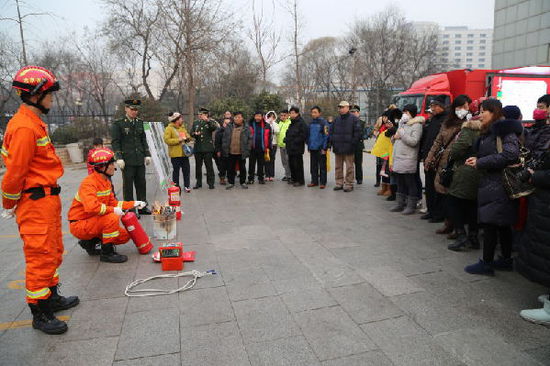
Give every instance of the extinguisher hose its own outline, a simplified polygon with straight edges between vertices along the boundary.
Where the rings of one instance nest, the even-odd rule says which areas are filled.
[[[125,290],[125,295],[129,297],[144,297],[153,296],[168,295],[188,290],[194,287],[197,281],[197,279],[205,276],[217,274],[215,270],[209,270],[205,272],[194,270],[186,272],[182,272],[174,274],[166,274],[154,276],[148,278],[136,280],[128,285]],[[136,289],[134,288],[146,282],[157,279],[186,277],[187,276],[192,276],[193,278],[188,281],[185,285],[179,288],[171,290],[159,289]]]

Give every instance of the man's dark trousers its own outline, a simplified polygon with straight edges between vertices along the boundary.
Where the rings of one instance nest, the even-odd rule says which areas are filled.
[[[436,171],[425,171],[425,189],[427,209],[429,214],[434,218],[439,219],[444,218],[444,214],[442,204],[442,195],[435,190],[435,185]]]
[[[215,177],[212,158],[213,154],[212,152],[197,152],[193,155],[195,155],[196,167],[195,171],[196,175],[196,186],[202,186],[202,165],[204,161],[206,167],[207,179],[207,184],[210,186],[214,186],[215,181]]]
[[[291,180],[296,183],[304,184],[305,183],[303,163],[303,154],[297,154],[293,155],[289,155],[289,162],[291,173]]]
[[[361,141],[360,148],[356,148],[354,155],[355,176],[357,182],[362,182],[363,180],[363,166],[362,168],[363,162],[363,144]]]
[[[123,181],[123,193],[124,201],[133,201],[134,199],[133,190],[135,185],[137,200],[142,201],[146,201],[146,185],[145,172],[146,170],[145,165],[131,166],[133,165],[127,165],[122,169]]]
[[[236,155],[230,154],[227,158],[227,176],[229,184],[234,185],[235,183],[236,169],[236,165],[238,164],[240,173],[239,178],[241,186],[246,183],[246,159],[242,159],[242,155]]]
[[[248,181],[254,181],[254,177],[255,173],[257,173],[259,182],[264,180],[264,168],[265,166],[264,151],[257,149],[253,149],[250,151],[249,164],[249,174]],[[256,172],[256,168],[257,166],[257,170]]]
[[[310,163],[311,183],[315,184],[326,185],[327,181],[326,154],[321,154],[321,150],[310,151]],[[320,182],[318,181],[320,177]]]

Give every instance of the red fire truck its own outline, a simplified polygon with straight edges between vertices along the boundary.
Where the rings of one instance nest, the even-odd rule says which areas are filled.
[[[409,89],[394,96],[394,102],[400,108],[407,104],[416,104],[422,116],[426,116],[430,100],[437,96],[443,96],[450,105],[455,96],[466,93],[473,101],[483,97],[496,97],[505,105],[516,105],[521,109],[524,120],[532,119],[532,112],[536,105],[536,100],[541,96],[550,92],[550,66],[533,66],[518,68],[498,70],[479,70],[463,69],[429,75],[414,82]]]

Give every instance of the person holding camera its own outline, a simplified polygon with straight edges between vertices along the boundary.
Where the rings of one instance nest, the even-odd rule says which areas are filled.
[[[528,196],[528,211],[525,231],[519,249],[519,255],[516,260],[516,270],[525,277],[550,289],[550,243],[548,239],[550,235],[550,126],[548,118],[548,111],[550,104],[550,95],[545,95],[539,99],[539,105],[545,102],[546,109],[542,108],[535,110],[534,115],[535,124],[528,132],[525,145],[531,152],[531,158],[524,173],[529,181],[535,188],[535,192]],[[537,324],[550,325],[550,296],[547,294],[539,297],[539,301],[543,303],[543,307],[538,309],[521,310],[520,316],[526,320]]]

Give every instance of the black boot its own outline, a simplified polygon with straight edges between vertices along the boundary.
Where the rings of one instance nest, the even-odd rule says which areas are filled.
[[[88,254],[88,255],[92,256],[99,255],[100,253],[100,248],[98,248],[98,245],[101,245],[101,240],[98,238],[94,238],[90,240],[79,240],[78,243]]]
[[[50,301],[50,305],[52,312],[58,312],[56,311],[66,310],[75,306],[79,304],[79,298],[76,296],[71,296],[65,297],[60,295],[57,288],[61,286],[59,284],[58,286],[50,287],[51,295],[49,299]]]
[[[127,261],[127,256],[116,253],[115,249],[113,244],[103,244],[101,249],[100,260],[100,261],[104,262],[115,263],[122,263]]]
[[[34,329],[37,329],[47,334],[61,334],[66,332],[68,328],[66,323],[56,318],[51,309],[50,304],[50,299],[46,299],[44,300],[38,300],[38,304],[29,304],[33,317],[32,325]]]
[[[395,185],[390,185],[390,189],[391,193],[386,199],[388,201],[395,201],[396,199],[397,186]]]
[[[475,249],[480,249],[480,245],[478,233],[478,229],[469,229],[468,237],[469,239],[470,248]]]
[[[456,240],[452,243],[448,245],[448,249],[454,251],[460,251],[466,248],[466,247],[469,243],[469,239],[466,234],[466,231],[462,228],[457,228],[456,230],[457,236]]]

